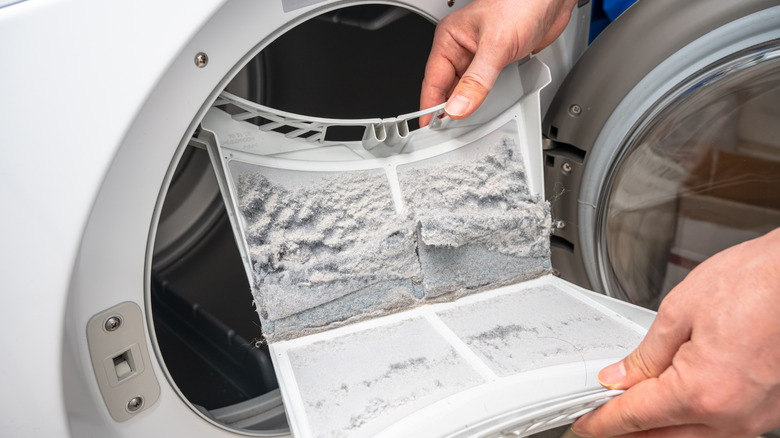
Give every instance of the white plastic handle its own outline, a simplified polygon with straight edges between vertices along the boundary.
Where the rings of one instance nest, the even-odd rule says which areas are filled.
[[[232,105],[243,111],[232,115],[233,119],[239,121],[247,121],[257,125],[260,130],[267,132],[275,132],[288,138],[299,139],[306,142],[315,142],[324,143],[328,128],[336,126],[341,127],[363,127],[362,144],[366,150],[370,150],[382,143],[393,148],[405,144],[408,139],[409,133],[408,121],[429,114],[433,114],[429,129],[435,129],[440,126],[445,104],[441,104],[431,108],[390,118],[344,119],[323,118],[306,116],[282,111],[255,103],[228,92],[222,92],[214,106]]]

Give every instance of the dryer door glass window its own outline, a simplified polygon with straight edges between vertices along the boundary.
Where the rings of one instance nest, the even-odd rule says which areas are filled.
[[[780,225],[780,68],[780,42],[750,49],[716,63],[683,83],[658,103],[628,138],[620,164],[609,178],[600,219],[602,272],[606,273],[609,289],[636,304],[657,308],[662,298],[696,266],[710,256],[728,247],[763,234]]]

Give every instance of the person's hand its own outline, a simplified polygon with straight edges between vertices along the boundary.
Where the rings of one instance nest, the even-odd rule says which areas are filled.
[[[503,67],[547,46],[561,34],[567,25],[576,0],[477,0],[445,17],[437,26],[430,55],[426,67],[420,101],[421,109],[426,109],[444,102],[449,98],[445,110],[449,116],[455,119],[461,119],[469,115],[481,105]],[[427,125],[430,120],[430,115],[420,119],[421,126]]]
[[[693,270],[662,302],[656,320],[638,348],[622,361],[601,371],[598,378],[606,388],[628,390],[597,410],[582,417],[573,426],[573,432],[585,437],[627,436],[634,437],[755,437],[780,426],[780,228],[764,236],[733,247],[715,255]]]

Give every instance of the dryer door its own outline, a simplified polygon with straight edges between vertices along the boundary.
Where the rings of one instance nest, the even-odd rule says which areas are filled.
[[[546,116],[543,126],[545,137],[545,187],[557,227],[552,238],[553,264],[563,278],[639,305],[656,308],[665,294],[702,260],[727,247],[762,234],[780,225],[780,146],[777,120],[780,115],[780,8],[775,1],[720,2],[716,0],[692,2],[654,1],[635,4],[597,39],[568,76]]]

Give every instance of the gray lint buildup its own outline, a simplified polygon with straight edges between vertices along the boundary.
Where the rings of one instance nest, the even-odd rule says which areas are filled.
[[[420,163],[398,171],[406,207],[411,211],[418,228],[418,252],[423,275],[423,285],[427,299],[447,295],[453,298],[477,291],[523,281],[545,274],[550,267],[549,233],[550,215],[548,204],[537,196],[530,195],[523,163],[516,145],[507,137],[472,161],[464,160],[443,161],[427,165]]]
[[[360,331],[326,341],[321,341],[290,351],[290,361],[299,387],[306,390],[299,393],[314,437],[372,437],[399,420],[442,399],[481,384],[484,380],[425,319],[418,318],[384,326],[376,330]]]
[[[265,336],[269,342],[290,339],[380,315],[400,311],[426,302],[452,300],[470,293],[535,278],[550,271],[549,246],[550,216],[548,203],[529,192],[522,159],[514,141],[505,137],[497,145],[481,145],[469,160],[450,154],[398,168],[398,179],[405,207],[400,215],[396,212],[385,171],[356,171],[321,174],[298,183],[273,180],[260,171],[240,173],[237,185],[241,212],[244,216],[253,274],[252,288]],[[295,172],[290,170],[289,181],[295,181]]]
[[[531,370],[580,361],[604,359],[623,357],[631,352],[642,339],[642,333],[627,328],[624,321],[601,311],[554,286],[544,285],[525,290],[521,293],[500,295],[469,305],[444,310],[436,313],[452,331],[469,346],[471,350],[499,376],[504,377]]]

